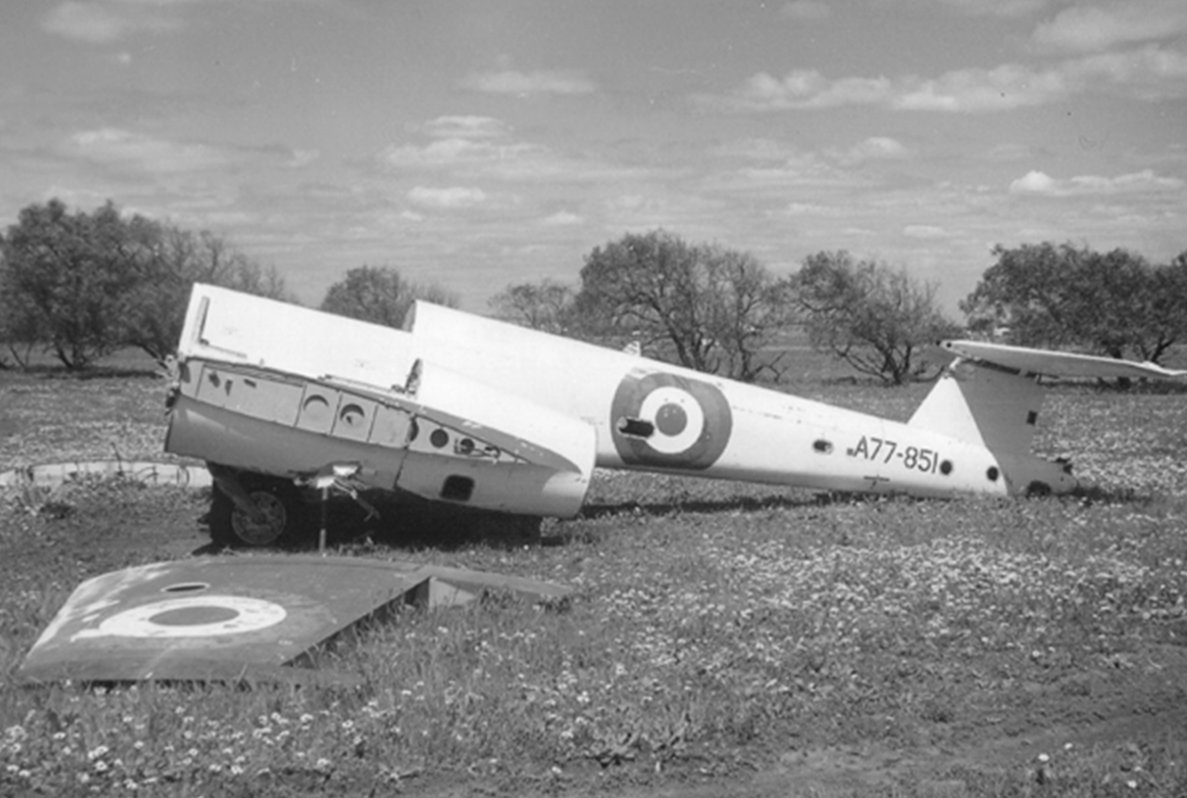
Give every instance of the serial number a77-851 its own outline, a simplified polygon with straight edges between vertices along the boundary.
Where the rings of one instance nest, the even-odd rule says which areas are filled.
[[[938,452],[931,449],[912,446],[900,446],[897,441],[871,436],[862,436],[856,446],[847,450],[849,456],[888,464],[897,459],[906,468],[934,474],[940,466],[941,457]]]

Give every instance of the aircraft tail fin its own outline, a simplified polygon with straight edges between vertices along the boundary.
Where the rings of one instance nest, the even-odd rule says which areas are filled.
[[[1029,454],[1044,393],[1033,378],[979,363],[957,360],[945,372],[908,422],[911,426],[985,446],[997,455],[1025,455]]]
[[[1044,393],[1034,377],[985,362],[973,362],[959,359],[951,364],[909,421],[910,426],[943,434],[986,447],[995,456],[1012,494],[1041,494],[1070,491],[1078,485],[1067,460],[1050,461],[1034,456],[1031,449]]]

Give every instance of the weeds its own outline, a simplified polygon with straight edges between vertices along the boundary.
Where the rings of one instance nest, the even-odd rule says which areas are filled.
[[[317,660],[361,677],[359,690],[240,685],[17,686],[12,677],[24,653],[78,580],[115,568],[176,555],[178,538],[200,542],[192,525],[204,502],[181,491],[118,480],[81,481],[51,496],[71,513],[30,513],[22,497],[8,497],[0,516],[0,794],[272,795],[442,792],[460,784],[506,794],[649,790],[716,779],[723,793],[746,794],[754,770],[775,774],[795,751],[818,758],[820,768],[785,771],[822,795],[1181,795],[1186,781],[1181,673],[1187,665],[1187,479],[1143,430],[1187,429],[1182,403],[1154,393],[1112,406],[1091,393],[1054,396],[1066,418],[1040,445],[1086,454],[1100,444],[1107,456],[1087,460],[1098,487],[1080,497],[1023,501],[815,501],[807,494],[654,475],[599,474],[587,516],[548,527],[549,546],[509,548],[478,540],[443,551],[409,551],[379,536],[343,547],[355,556],[411,558],[568,583],[578,592],[563,608],[545,608],[506,599],[438,613],[404,610]]]

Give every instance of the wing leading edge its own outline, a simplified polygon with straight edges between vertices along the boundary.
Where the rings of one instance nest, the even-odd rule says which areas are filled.
[[[1105,357],[1053,351],[967,340],[951,340],[941,342],[942,347],[962,358],[987,362],[1023,373],[1044,374],[1052,376],[1107,379],[1124,378],[1170,379],[1187,377],[1187,371],[1170,370],[1153,363],[1142,363]]]

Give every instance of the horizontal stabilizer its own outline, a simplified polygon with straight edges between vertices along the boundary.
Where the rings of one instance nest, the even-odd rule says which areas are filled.
[[[940,342],[943,348],[963,358],[982,361],[1024,373],[1043,374],[1052,376],[1111,379],[1115,378],[1152,379],[1187,378],[1187,371],[1168,370],[1154,363],[1146,363],[1103,357],[965,340],[951,340]]]

